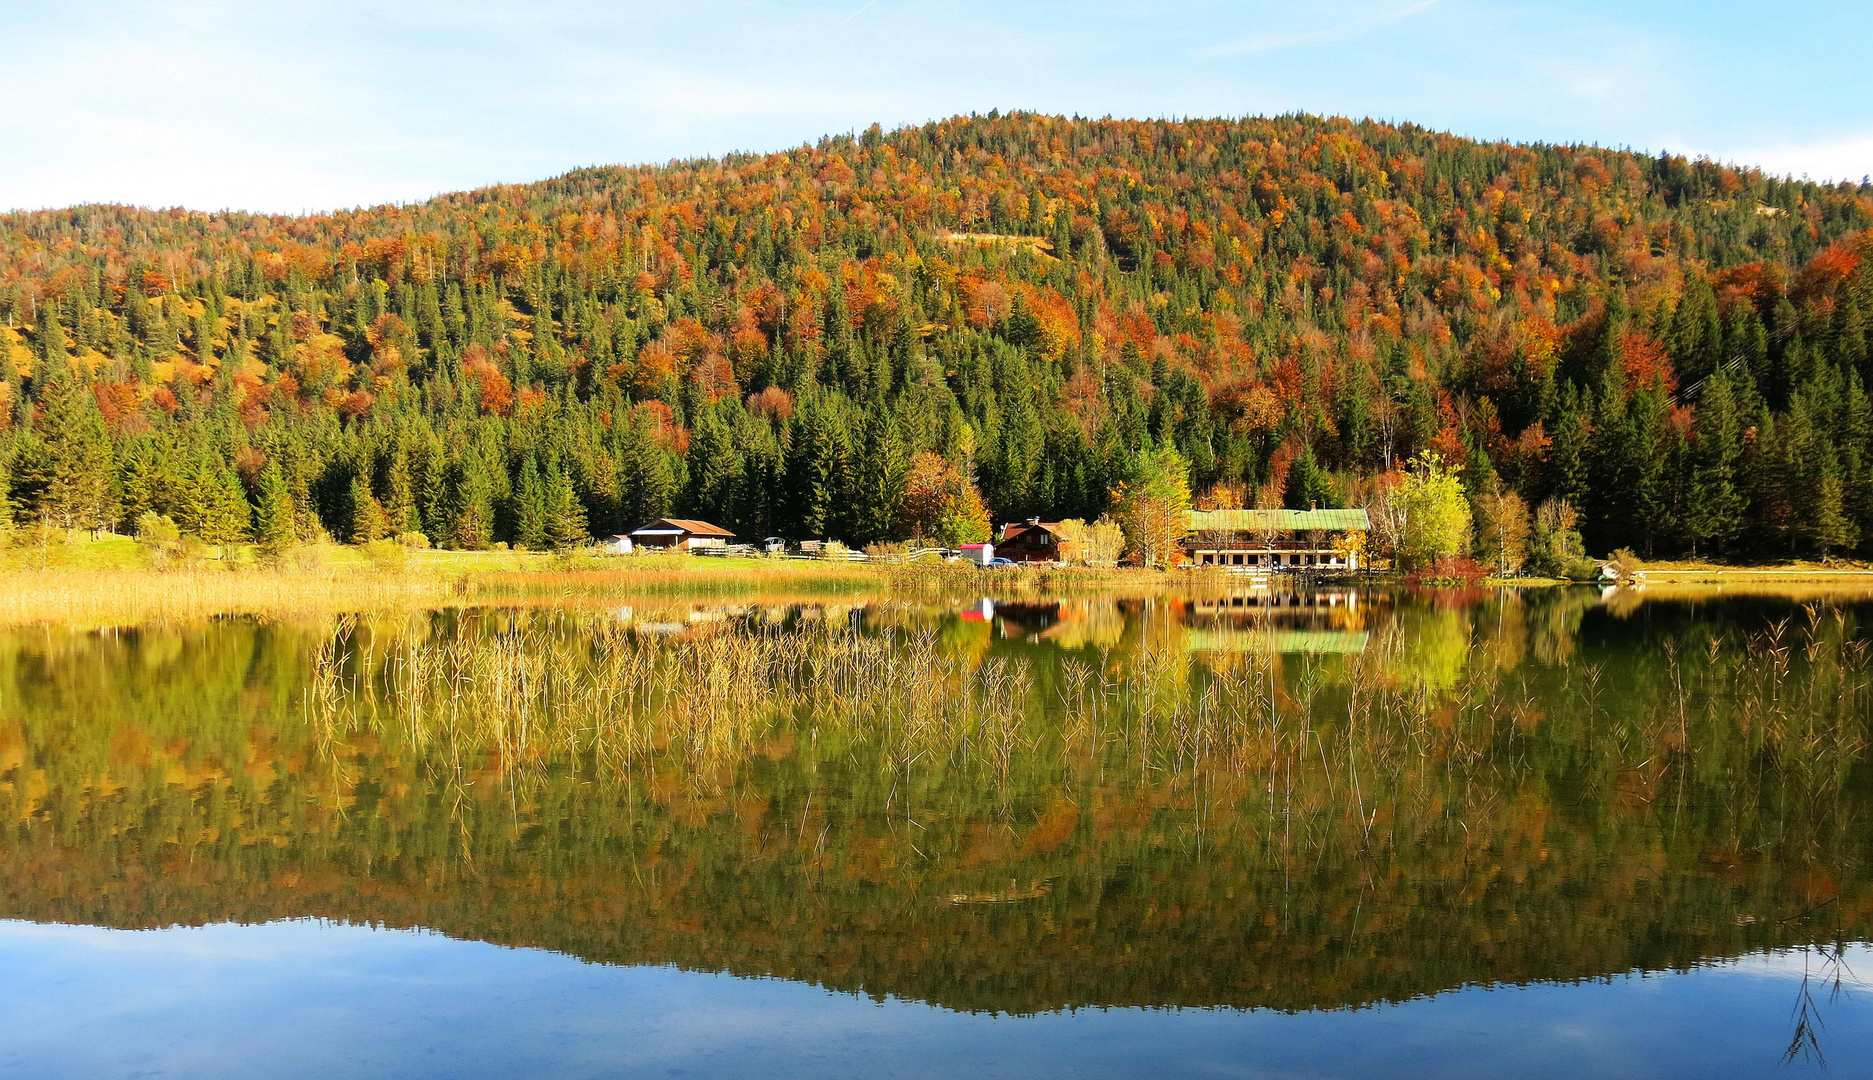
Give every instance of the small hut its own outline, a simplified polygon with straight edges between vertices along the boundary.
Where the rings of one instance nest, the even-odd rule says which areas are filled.
[[[627,539],[640,548],[664,548],[676,550],[690,550],[725,547],[735,536],[732,532],[707,522],[693,519],[660,519],[632,531]]]

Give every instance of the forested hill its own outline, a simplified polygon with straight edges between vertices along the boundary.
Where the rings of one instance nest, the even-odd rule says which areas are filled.
[[[1867,398],[1873,186],[1799,184],[1712,163],[1588,148],[1480,143],[1406,126],[1307,117],[1147,122],[995,114],[826,140],[811,148],[651,167],[584,169],[550,181],[443,196],[420,204],[299,217],[93,207],[0,216],[1,455],[15,521],[124,529],[153,512],[212,542],[421,533],[440,546],[557,545],[679,511],[752,536],[834,536],[857,545],[917,534],[959,539],[1011,518],[1097,518],[1138,471],[1187,467],[1192,491],[1226,505],[1370,502],[1390,471],[1428,450],[1452,464],[1475,501],[1519,493],[1523,509],[1562,499],[1578,509],[1590,548],[1747,555],[1873,547],[1873,421]]]

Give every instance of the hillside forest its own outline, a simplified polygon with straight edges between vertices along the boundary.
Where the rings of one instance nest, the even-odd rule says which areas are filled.
[[[602,169],[391,206],[298,217],[93,206],[0,216],[0,464],[10,525],[128,531],[165,519],[207,543],[406,540],[458,548],[566,546],[675,513],[720,523],[747,539],[829,537],[857,546],[921,537],[959,543],[1009,520],[1119,517],[1140,492],[1203,506],[1381,506],[1413,481],[1459,483],[1466,520],[1439,550],[1549,567],[1586,550],[1746,559],[1873,552],[1873,415],[1867,320],[1873,313],[1873,185],[1799,183],[1717,163],[1588,147],[1476,142],[1405,125],[1300,116],[1173,123],[988,113],[763,154]]]

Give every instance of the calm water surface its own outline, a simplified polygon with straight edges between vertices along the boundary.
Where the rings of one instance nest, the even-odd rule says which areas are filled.
[[[670,605],[568,611],[492,610],[297,624],[236,621],[142,631],[0,631],[0,1076],[1684,1076],[1873,1075],[1872,608],[1858,601],[1357,592],[1324,590],[1123,601]]]

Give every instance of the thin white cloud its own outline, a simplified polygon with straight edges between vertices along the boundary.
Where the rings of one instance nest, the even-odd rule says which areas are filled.
[[[1766,173],[1804,178],[1819,182],[1845,181],[1857,183],[1873,175],[1873,133],[1838,139],[1740,149],[1706,156],[1760,168]]]
[[[1441,0],[1420,0],[1401,9],[1346,23],[1293,33],[1261,35],[1200,49],[1195,55],[1207,57],[1224,57],[1258,53],[1310,44],[1345,41],[1383,27],[1397,23],[1435,7]]]

